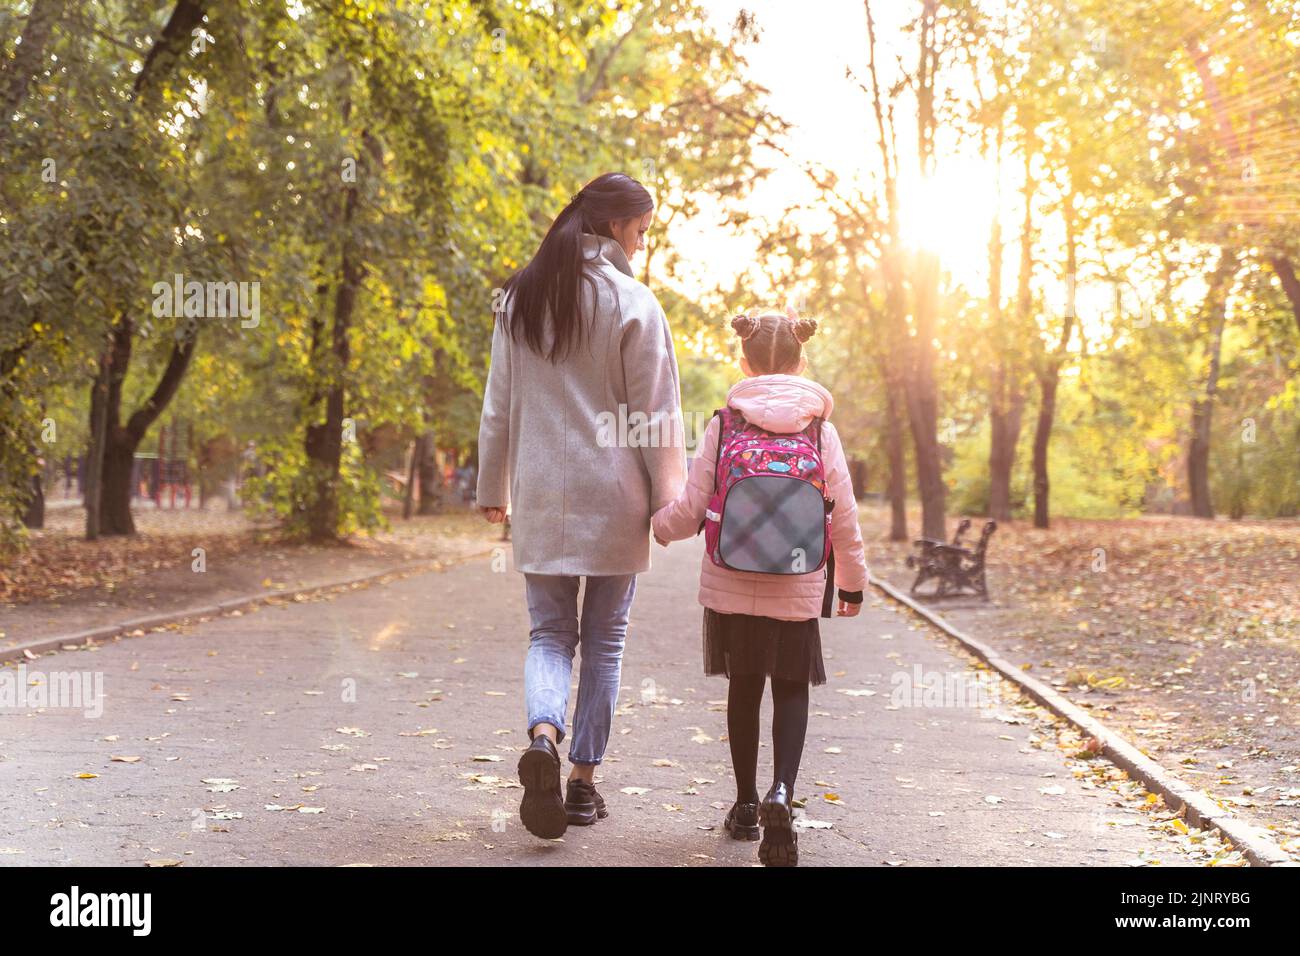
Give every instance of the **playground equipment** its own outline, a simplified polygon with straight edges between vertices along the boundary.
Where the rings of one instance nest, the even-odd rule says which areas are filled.
[[[174,510],[179,490],[185,508],[191,507],[192,489],[189,461],[193,430],[188,422],[173,419],[170,425],[161,426],[157,453],[136,453],[132,487],[134,497],[140,497],[144,485],[145,495],[153,500],[156,507],[162,509],[164,496],[168,498],[168,507]]]

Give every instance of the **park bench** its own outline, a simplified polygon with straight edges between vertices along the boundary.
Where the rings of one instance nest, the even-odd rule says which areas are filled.
[[[914,595],[924,582],[933,578],[938,580],[932,597],[942,597],[952,594],[959,594],[967,589],[987,600],[988,594],[985,572],[985,560],[988,543],[997,526],[995,520],[986,522],[974,550],[961,545],[961,539],[971,525],[970,519],[962,519],[950,543],[928,538],[917,539],[914,543],[918,553],[907,557],[907,566],[918,571],[910,590]]]

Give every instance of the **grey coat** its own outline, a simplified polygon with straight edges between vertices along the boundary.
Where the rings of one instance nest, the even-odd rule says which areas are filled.
[[[685,462],[681,427],[679,379],[672,338],[664,312],[653,293],[634,277],[623,248],[612,238],[584,236],[584,254],[596,283],[596,312],[581,345],[555,365],[530,350],[521,338],[513,341],[500,316],[495,326],[479,434],[478,505],[510,507],[515,565],[522,572],[555,575],[620,575],[649,570],[650,515],[677,495],[685,481]],[[625,430],[620,422],[640,422],[643,415],[659,427]],[[582,315],[591,316],[590,293],[582,283]]]

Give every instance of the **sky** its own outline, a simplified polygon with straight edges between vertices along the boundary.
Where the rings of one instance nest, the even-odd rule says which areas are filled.
[[[759,42],[744,49],[751,78],[770,90],[769,109],[794,125],[787,143],[790,159],[770,150],[760,151],[760,161],[775,171],[754,188],[746,203],[750,211],[772,221],[793,201],[816,202],[816,189],[800,165],[812,162],[834,170],[842,181],[870,175],[877,161],[874,119],[869,98],[857,84],[866,81],[867,45],[863,0],[701,0],[719,34],[725,36],[742,6],[755,14],[762,34]],[[903,181],[903,238],[934,247],[959,280],[980,285],[993,198],[991,169],[976,157],[947,155],[934,182],[923,186],[913,178]],[[715,286],[719,277],[745,272],[755,261],[756,234],[737,235],[733,228],[720,225],[715,207],[705,206],[694,221],[673,229],[670,239],[684,258],[681,281],[685,291],[697,293]],[[880,63],[891,65],[896,52],[912,56],[912,40],[900,30],[913,5],[892,0],[874,5]],[[761,277],[753,282],[756,297],[773,300]],[[900,148],[906,151],[912,140],[900,130]],[[777,300],[786,298],[786,290],[775,290]],[[856,78],[845,77],[846,66],[855,72]]]

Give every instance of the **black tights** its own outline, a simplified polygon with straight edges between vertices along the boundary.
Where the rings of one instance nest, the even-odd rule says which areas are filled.
[[[756,783],[759,736],[759,716],[766,675],[731,675],[728,694],[727,721],[730,747],[737,786],[737,802],[758,802]],[[808,719],[809,688],[806,682],[781,680],[774,677],[771,682],[773,698],[773,718],[772,735],[774,755],[774,781],[786,783],[792,793],[802,754]]]

